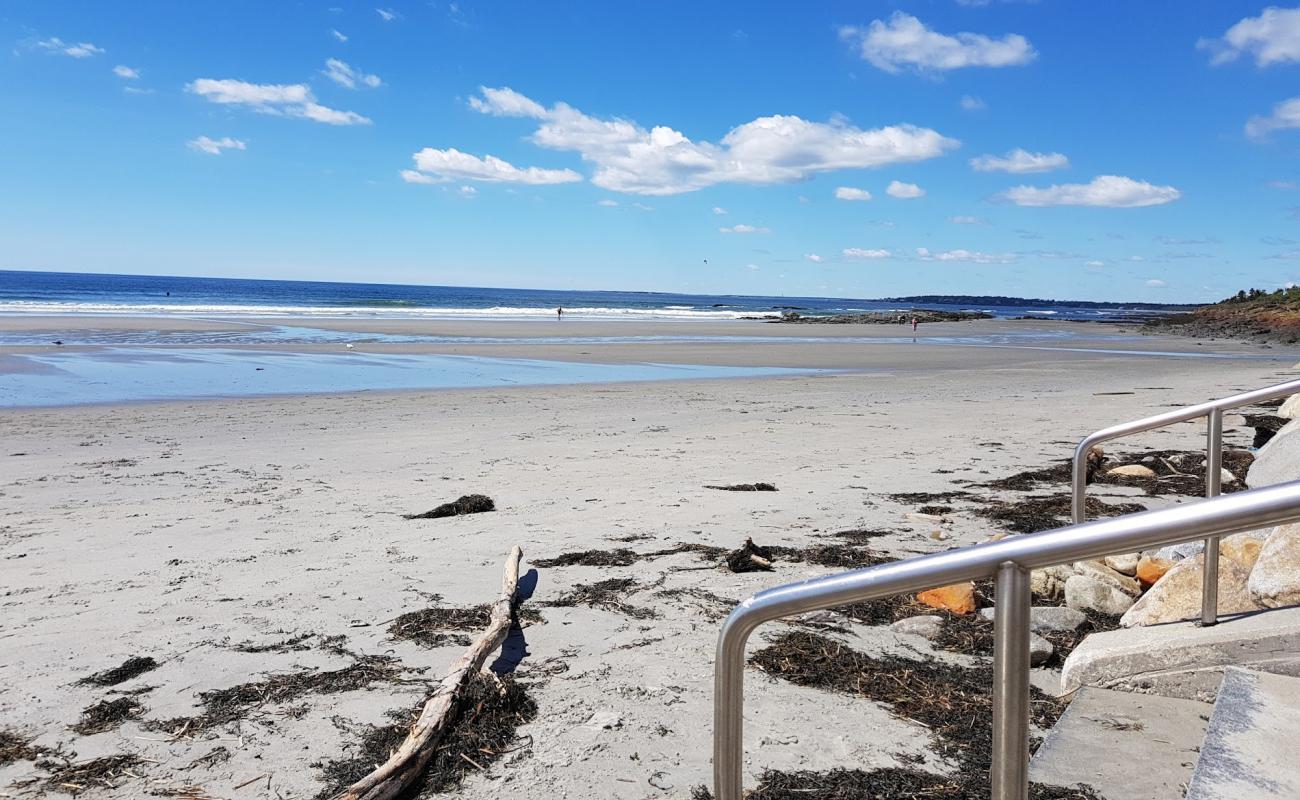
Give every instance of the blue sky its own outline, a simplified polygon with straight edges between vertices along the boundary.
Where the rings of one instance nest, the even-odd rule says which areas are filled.
[[[1213,300],[1247,286],[1274,288],[1300,278],[1300,9],[1244,2],[936,0],[824,3],[318,3],[8,0],[0,10],[0,105],[0,268],[501,286],[871,297],[919,293],[1007,294],[1085,299]]]

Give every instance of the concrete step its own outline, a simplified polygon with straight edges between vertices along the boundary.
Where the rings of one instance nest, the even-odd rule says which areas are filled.
[[[1185,787],[1192,775],[1212,707],[1198,701],[1083,687],[1033,756],[1029,769],[1031,781],[1056,786],[1091,785],[1103,797],[1149,800],[1183,800]]]
[[[1227,667],[1185,800],[1293,800],[1300,797],[1300,760],[1296,744],[1300,741],[1300,679],[1232,667]]]
[[[1081,685],[1213,702],[1226,666],[1240,666],[1263,672],[1300,676],[1300,606],[1241,615],[1222,619],[1216,626],[1202,627],[1194,621],[1116,630],[1089,635],[1067,658],[1062,671],[1062,687],[1067,692]]]

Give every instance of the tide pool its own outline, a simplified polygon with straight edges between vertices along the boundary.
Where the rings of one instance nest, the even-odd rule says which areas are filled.
[[[344,352],[335,354],[195,348],[137,348],[121,347],[16,355],[20,368],[0,375],[0,407],[37,407],[222,397],[240,397],[392,390],[468,388],[796,375],[831,371],[827,370],[658,364],[604,364],[424,354],[403,355]]]

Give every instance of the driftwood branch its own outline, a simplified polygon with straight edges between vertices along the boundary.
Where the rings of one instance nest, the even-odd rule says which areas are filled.
[[[482,668],[487,657],[503,644],[514,619],[519,568],[522,555],[521,547],[515,545],[506,560],[501,593],[492,608],[488,627],[454,664],[427,702],[404,742],[385,763],[338,795],[333,800],[387,800],[397,797],[423,775],[441,740],[453,723],[466,688]]]

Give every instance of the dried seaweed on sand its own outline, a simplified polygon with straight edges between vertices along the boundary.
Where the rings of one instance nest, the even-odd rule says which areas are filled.
[[[153,657],[141,656],[134,656],[127,659],[119,666],[98,672],[81,679],[76,683],[83,685],[109,686],[119,684],[155,669],[160,665]]]
[[[431,519],[495,511],[495,503],[490,497],[480,494],[464,495],[454,501],[440,505],[429,511],[417,514],[402,515],[407,520]]]
[[[533,720],[537,714],[537,705],[528,694],[526,686],[508,677],[499,680],[489,674],[480,673],[468,686],[462,711],[451,730],[445,735],[420,784],[406,796],[423,797],[452,790],[459,785],[468,774],[486,769],[506,754],[518,750],[516,727]],[[391,724],[380,726],[366,726],[348,758],[322,762],[312,765],[321,769],[326,787],[316,796],[323,799],[333,797],[370,773],[376,764],[383,764],[403,742],[412,723],[421,711],[418,707],[410,711],[401,711],[390,714]]]
[[[145,712],[144,706],[131,697],[121,697],[114,700],[103,700],[84,709],[78,722],[69,726],[70,730],[84,736],[105,732],[117,728],[126,720],[138,717]]]
[[[637,619],[648,619],[658,616],[653,609],[629,605],[624,601],[626,596],[641,588],[640,584],[631,578],[612,578],[590,584],[576,584],[570,591],[546,605],[557,607],[567,607],[584,606],[618,612]]]

